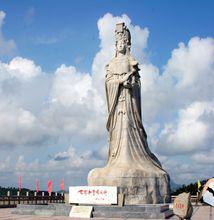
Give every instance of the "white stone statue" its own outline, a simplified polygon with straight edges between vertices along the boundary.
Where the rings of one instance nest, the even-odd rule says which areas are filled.
[[[109,152],[107,165],[103,168],[96,168],[90,171],[88,178],[88,184],[92,186],[98,185],[113,186],[118,186],[125,195],[125,204],[134,204],[157,203],[170,200],[169,176],[163,169],[158,159],[150,150],[147,143],[147,136],[142,123],[141,114],[141,89],[138,62],[130,55],[131,37],[129,30],[123,23],[117,24],[115,33],[116,37],[116,55],[106,67],[106,77],[105,84],[108,110],[107,129],[109,133]]]

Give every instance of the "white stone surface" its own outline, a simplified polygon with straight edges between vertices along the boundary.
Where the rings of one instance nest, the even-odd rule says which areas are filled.
[[[69,217],[74,218],[90,218],[92,214],[93,206],[72,206],[72,208],[69,214]]]
[[[80,204],[117,204],[117,187],[111,186],[72,186],[74,187],[69,187],[69,203]]]

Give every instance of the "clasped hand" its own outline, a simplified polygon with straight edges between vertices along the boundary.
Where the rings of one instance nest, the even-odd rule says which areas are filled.
[[[127,88],[131,88],[131,85],[130,78],[132,74],[133,73],[128,73],[123,77],[122,82],[124,87]]]

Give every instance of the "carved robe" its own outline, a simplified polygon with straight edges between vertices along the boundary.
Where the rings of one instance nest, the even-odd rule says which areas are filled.
[[[161,165],[157,158],[151,152],[148,147],[147,140],[147,136],[142,123],[141,116],[141,93],[140,76],[138,72],[138,63],[130,56],[125,56],[122,58],[115,57],[107,66],[107,71],[105,84],[108,110],[107,128],[109,132],[109,153],[107,166],[124,167],[133,167],[145,170],[150,170],[150,168],[156,169],[157,173],[160,172]]]

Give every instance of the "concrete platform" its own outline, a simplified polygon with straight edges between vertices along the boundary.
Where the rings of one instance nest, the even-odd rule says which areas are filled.
[[[169,205],[159,204],[148,204],[146,205],[129,205],[121,207],[115,206],[93,206],[93,210],[92,215],[95,218],[126,218],[131,219],[129,218],[144,219],[166,219],[172,216],[173,214],[172,210],[169,209]],[[25,205],[21,204],[23,205],[17,205],[17,208],[12,212],[13,214],[26,215],[51,216],[69,216],[69,213],[72,207],[71,205],[61,204],[38,205]]]
[[[67,217],[57,216],[47,217],[41,216],[23,215],[12,214],[11,212],[15,210],[16,209],[12,209],[6,208],[8,209],[0,209],[0,220],[71,220],[71,218]],[[193,216],[192,216],[191,220],[214,220],[214,207],[206,206],[194,206]],[[96,220],[126,220],[126,218],[112,218],[108,219],[104,218],[93,218]],[[179,218],[175,216],[168,218],[171,220],[178,220]],[[128,219],[131,220],[140,220],[138,219]],[[74,219],[77,220],[79,219]]]

